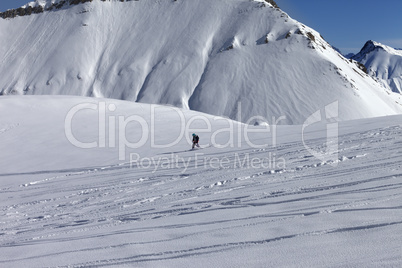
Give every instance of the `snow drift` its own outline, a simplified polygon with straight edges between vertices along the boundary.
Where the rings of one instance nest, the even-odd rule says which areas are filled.
[[[281,123],[294,124],[303,123],[309,115],[326,105],[339,101],[339,119],[344,120],[401,113],[400,95],[392,93],[338,53],[314,30],[290,18],[286,13],[264,1],[229,0],[143,1],[95,1],[74,5],[61,1],[38,1],[28,4],[33,8],[43,7],[43,13],[0,20],[0,74],[0,91],[3,95],[16,94],[36,95],[53,94],[88,96],[121,99],[146,103],[168,104],[183,108],[225,116],[244,122],[254,116],[260,116],[271,122],[273,117],[287,116]],[[265,121],[261,117],[256,121]]]
[[[150,105],[107,99],[55,96],[5,96],[0,104],[0,113],[9,115],[0,117],[0,148],[3,157],[0,166],[0,267],[276,267],[402,267],[401,236],[402,185],[401,180],[402,116],[393,116],[344,122],[339,123],[339,146],[336,169],[330,162],[313,158],[300,139],[300,126],[278,126],[278,142],[276,147],[253,148],[244,143],[240,146],[223,148],[211,147],[189,152],[190,145],[184,138],[170,148],[150,150],[149,143],[131,151],[147,158],[162,159],[167,162],[164,167],[156,167],[148,161],[138,166],[118,162],[115,148],[75,149],[65,136],[64,120],[71,108],[84,103],[115,105],[116,109],[105,117],[138,115],[148,122]],[[97,110],[79,111],[73,122],[76,137],[81,140],[94,141],[98,131]],[[160,114],[156,123],[158,142],[176,139],[176,130],[181,124],[171,107],[159,107]],[[326,133],[325,127],[308,130],[308,145],[315,150],[324,150],[326,141],[318,136]],[[187,120],[201,115],[211,121],[212,132],[228,128],[221,120],[192,111],[182,111]],[[271,167],[258,165],[258,161],[271,157],[285,159],[286,167]],[[127,126],[127,135],[133,139],[141,132],[134,123]],[[264,132],[250,138],[253,143],[266,140],[270,133]],[[201,133],[201,146],[205,145],[211,133]],[[184,158],[189,164],[186,170],[175,161]],[[247,165],[246,155],[254,165]]]

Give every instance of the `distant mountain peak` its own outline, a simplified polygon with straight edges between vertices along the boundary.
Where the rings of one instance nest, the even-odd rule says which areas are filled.
[[[346,57],[344,58],[350,59],[354,57],[356,55],[353,53],[349,53],[343,56]]]
[[[377,49],[382,49],[381,44],[376,42],[372,40],[368,40],[363,47],[360,51],[360,52],[353,56],[353,59],[360,62],[366,55],[373,51]]]
[[[388,87],[395,92],[402,93],[402,51],[380,43],[370,40],[365,43],[365,44],[359,53],[351,58],[365,65],[370,75],[382,81],[384,85]]]
[[[402,52],[399,50],[391,47],[372,40],[368,40],[370,41],[367,41],[359,53],[358,53],[354,56],[353,57],[354,60],[361,62],[366,56],[368,54],[376,50],[381,50],[391,54],[398,55],[402,56]]]

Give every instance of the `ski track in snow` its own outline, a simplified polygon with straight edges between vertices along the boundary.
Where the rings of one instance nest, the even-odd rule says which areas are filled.
[[[9,131],[19,126],[19,124],[9,124],[5,125],[0,125],[0,135]]]
[[[181,169],[158,170],[154,173],[144,170],[131,168],[126,164],[79,170],[42,171],[40,180],[28,181],[31,174],[25,173],[28,182],[0,190],[0,252],[0,266],[8,267],[28,263],[34,266],[96,266],[133,265],[174,266],[175,261],[217,258],[217,254],[234,254],[274,244],[295,243],[301,238],[326,240],[337,234],[355,236],[375,230],[401,230],[402,226],[402,173],[400,168],[402,147],[401,127],[396,126],[360,133],[353,133],[340,137],[338,168],[331,167],[329,162],[321,162],[308,154],[301,143],[291,143],[268,149],[240,149],[228,152],[222,149],[222,155],[235,162],[234,153],[249,154],[254,157],[265,157],[268,151],[286,159],[286,168],[277,170],[239,169],[212,169],[196,168],[194,160],[184,174]],[[321,149],[325,141],[319,139],[310,141],[310,146]],[[48,247],[47,253],[35,254],[34,248]],[[16,254],[12,252],[26,250],[27,254]],[[210,148],[205,148],[204,153],[208,154]],[[0,174],[4,177],[17,174]],[[401,257],[395,261],[401,264]],[[89,243],[85,241],[103,241]]]

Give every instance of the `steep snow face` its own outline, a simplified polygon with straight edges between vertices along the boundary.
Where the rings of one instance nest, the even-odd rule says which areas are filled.
[[[245,122],[253,116],[262,116],[256,121],[264,121],[263,117],[272,123],[272,118],[287,117],[280,123],[295,124],[303,123],[309,115],[326,105],[338,101],[340,120],[353,119],[401,113],[399,94],[392,94],[333,49],[316,31],[292,19],[285,13],[264,1],[226,0],[156,1],[95,1],[77,5],[68,5],[39,14],[0,20],[0,74],[0,90],[2,94],[56,94],[104,97],[148,103],[170,104],[182,108],[195,110],[228,117]],[[41,3],[45,7],[58,1],[38,1],[29,5],[36,6]]]
[[[353,57],[353,59],[363,63],[366,67],[370,75],[378,78],[385,85],[389,86],[391,90],[395,92],[402,93],[402,51],[390,47],[377,42],[372,41],[368,41],[364,46],[360,52]]]

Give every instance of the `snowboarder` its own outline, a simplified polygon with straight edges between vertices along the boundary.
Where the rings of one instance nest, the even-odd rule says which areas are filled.
[[[192,139],[193,143],[192,148],[193,150],[195,146],[200,147],[198,143],[199,141],[199,136],[193,133],[192,135],[193,137],[193,141]]]

